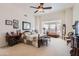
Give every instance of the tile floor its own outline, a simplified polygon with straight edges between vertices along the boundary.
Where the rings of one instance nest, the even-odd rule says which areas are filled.
[[[70,49],[71,49],[69,45],[68,47],[66,41],[59,38],[51,38],[48,46],[44,46],[39,48],[37,48],[33,46],[28,45],[21,43],[11,47],[8,47],[0,48],[0,55],[4,56],[8,56],[6,55],[11,56],[70,56]]]

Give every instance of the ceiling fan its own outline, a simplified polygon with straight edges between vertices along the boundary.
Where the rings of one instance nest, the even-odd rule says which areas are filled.
[[[44,9],[52,9],[52,7],[43,7],[44,5],[44,3],[39,3],[41,4],[36,7],[32,6],[29,7],[34,8],[37,10],[33,13],[41,12],[44,12]]]

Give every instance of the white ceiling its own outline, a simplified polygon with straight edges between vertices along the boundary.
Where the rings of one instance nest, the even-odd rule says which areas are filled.
[[[50,10],[44,10],[45,12],[44,13],[54,12],[64,10],[64,9],[72,7],[74,4],[72,3],[45,3],[44,6],[48,6],[46,7],[51,6],[52,6],[52,9]],[[40,4],[36,3],[13,3],[7,4],[3,3],[5,4],[0,4],[0,5],[5,6],[6,5],[11,6],[11,4],[13,8],[13,6],[18,8],[21,9],[28,10],[33,13],[35,12],[33,11],[37,10],[29,7],[32,6],[38,6]]]
[[[44,14],[53,12],[57,12],[63,10],[67,9],[65,8],[69,8],[73,7],[74,3],[46,3],[45,2],[44,7],[47,6],[45,7],[51,6],[52,8],[53,9],[44,10],[45,12],[44,13],[40,13],[40,12],[35,15],[40,14]],[[38,6],[40,4],[29,4],[29,6]],[[35,9],[31,8],[32,11],[35,11]]]
[[[53,5],[52,3],[53,11],[57,11],[64,10],[64,9],[72,7],[74,4],[72,3],[54,3]]]
[[[74,4],[75,3],[45,3],[44,6],[45,7],[51,6],[52,7],[51,11],[50,9],[48,10],[44,10],[46,11],[50,11],[48,12],[52,11],[55,12],[53,11],[57,11],[64,10],[64,9],[72,7]],[[35,9],[28,7],[31,6],[35,6],[35,7],[39,5],[38,3],[25,3],[27,4],[23,3],[25,4],[15,4],[21,7],[21,8],[25,7],[23,8],[30,8],[32,12],[33,11],[35,10]]]
[[[36,13],[36,16],[38,14],[42,14],[54,12],[60,11],[65,9],[68,8],[72,7],[74,4],[75,3],[46,3],[45,2],[44,7],[48,7],[51,6],[52,8],[53,9],[43,10],[46,12],[43,13],[39,13],[41,12]],[[30,6],[38,6],[40,4],[36,3],[31,3],[27,4],[21,4],[20,8],[21,7],[24,7],[22,6],[26,7],[26,5],[29,9],[30,10],[34,13],[35,10],[37,10],[29,7]]]

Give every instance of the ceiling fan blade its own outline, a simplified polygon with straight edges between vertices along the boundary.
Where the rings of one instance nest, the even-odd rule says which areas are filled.
[[[32,8],[36,8],[38,7],[30,6]]]
[[[39,11],[37,10],[33,13],[37,13]]]
[[[52,9],[52,7],[43,7],[43,9]]]

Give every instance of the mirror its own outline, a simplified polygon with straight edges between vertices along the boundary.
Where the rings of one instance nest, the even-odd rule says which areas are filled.
[[[32,23],[28,22],[23,21],[22,24],[22,29],[25,30],[30,30],[31,28],[31,24]]]

